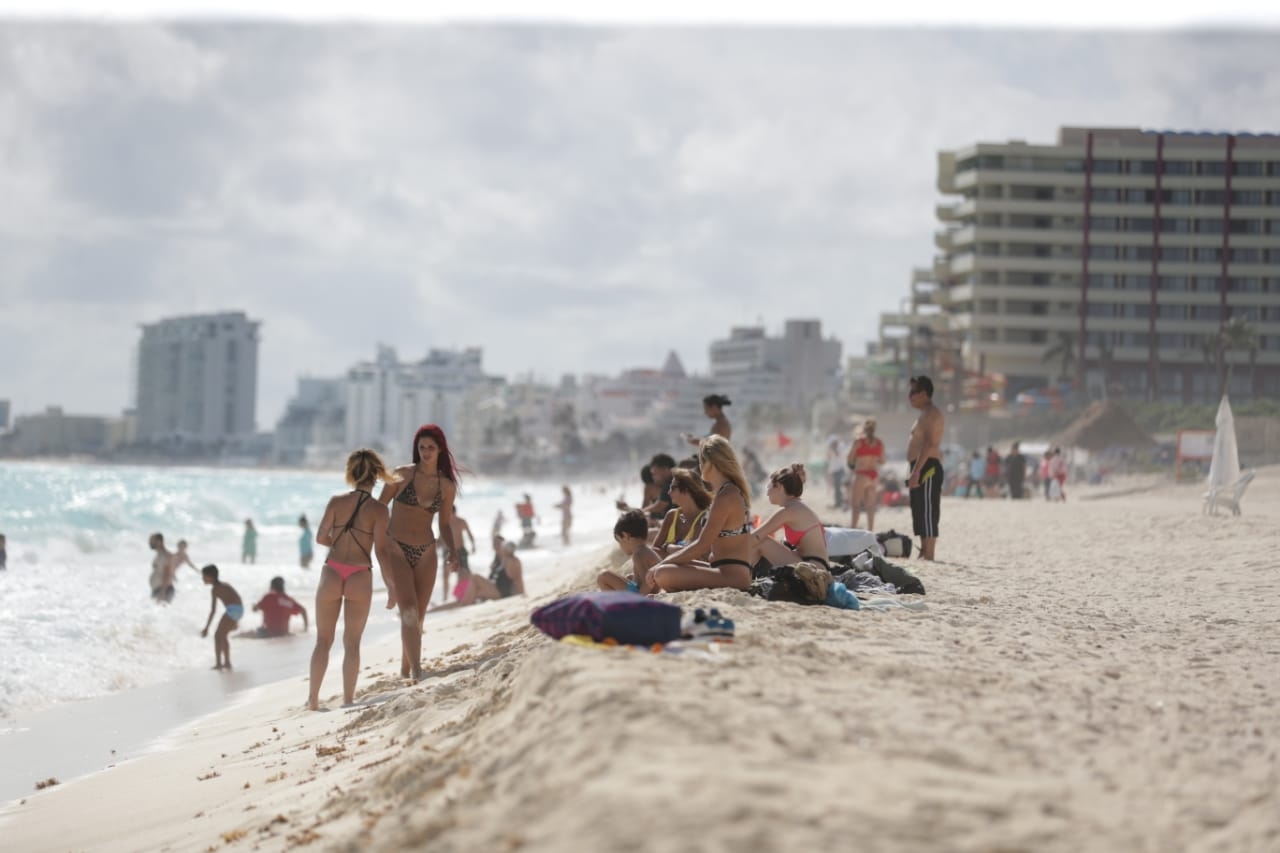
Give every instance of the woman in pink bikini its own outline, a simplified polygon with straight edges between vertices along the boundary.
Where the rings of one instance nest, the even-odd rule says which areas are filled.
[[[790,565],[800,561],[818,562],[829,569],[829,553],[824,525],[814,510],[801,500],[806,473],[803,463],[795,463],[774,472],[770,477],[767,493],[768,500],[779,508],[752,534],[761,555],[773,566]],[[774,539],[773,533],[782,528],[785,545]]]
[[[377,500],[392,507],[388,529],[387,560],[390,570],[388,608],[398,605],[401,623],[402,651],[402,676],[418,680],[422,678],[421,659],[422,629],[437,574],[436,536],[433,531],[433,522],[438,522],[440,537],[444,542],[446,566],[456,569],[458,562],[453,534],[453,505],[458,489],[458,467],[441,428],[433,423],[419,428],[413,440],[412,451],[413,464],[399,467],[396,480],[387,482]]]
[[[867,530],[873,530],[877,495],[879,469],[885,462],[885,448],[883,442],[875,436],[876,422],[872,417],[864,422],[862,434],[854,443],[847,457],[847,464],[853,475],[853,481],[850,487],[851,520],[850,527],[857,529],[860,512],[865,509],[867,516]]]
[[[389,472],[377,453],[365,447],[353,452],[347,460],[346,479],[353,491],[331,497],[316,531],[316,542],[329,548],[316,591],[315,620],[317,635],[310,666],[308,709],[319,710],[319,694],[334,639],[339,611],[344,612],[343,703],[352,704],[360,662],[360,642],[370,609],[372,597],[372,553],[377,549],[380,565],[387,566],[383,547],[388,527],[389,513],[383,505],[372,499],[371,492],[377,480],[391,481],[397,476]]]

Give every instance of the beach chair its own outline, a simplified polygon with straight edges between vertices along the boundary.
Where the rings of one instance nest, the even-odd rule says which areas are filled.
[[[1210,489],[1204,496],[1204,512],[1211,514],[1216,514],[1219,507],[1230,510],[1233,515],[1241,515],[1240,501],[1248,486],[1256,476],[1256,470],[1250,470],[1242,475],[1232,484],[1222,487]]]

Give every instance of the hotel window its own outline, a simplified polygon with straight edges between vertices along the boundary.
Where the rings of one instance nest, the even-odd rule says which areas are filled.
[[[1264,279],[1256,277],[1232,277],[1228,279],[1228,289],[1231,292],[1246,293],[1255,293],[1262,292]]]
[[[1094,187],[1090,189],[1091,196],[1091,200],[1098,203],[1117,202],[1121,201],[1121,190],[1117,188],[1101,187]]]
[[[1078,159],[1069,159],[1061,162],[1061,171],[1068,173],[1078,173],[1083,172],[1084,168],[1083,161]]]
[[[1092,170],[1094,173],[1107,174],[1121,174],[1124,170],[1124,165],[1123,161],[1115,159],[1098,159],[1093,161]]]
[[[1220,305],[1198,305],[1192,306],[1191,315],[1192,319],[1201,320],[1219,320],[1222,316],[1222,310]]]
[[[1199,175],[1222,176],[1226,174],[1226,162],[1219,160],[1210,160],[1208,161],[1198,161],[1198,168],[1197,172]]]
[[[1091,289],[1116,289],[1118,277],[1114,275],[1107,274],[1089,275],[1089,285]]]
[[[1258,322],[1260,319],[1260,310],[1258,306],[1233,306],[1230,310],[1230,319],[1240,319],[1249,322]],[[1210,319],[1218,319],[1216,318],[1207,318]]]
[[[1194,194],[1192,190],[1186,189],[1177,189],[1175,190],[1166,190],[1162,191],[1162,201],[1166,203],[1173,204],[1189,205],[1194,203]]]
[[[1089,248],[1089,257],[1092,259],[1104,260],[1117,258],[1117,247],[1106,245],[1091,245]]]
[[[1223,233],[1224,227],[1221,219],[1202,219],[1196,219],[1196,233],[1205,234],[1219,234]]]
[[[1258,249],[1252,248],[1231,248],[1229,256],[1229,261],[1233,263],[1257,263],[1260,259],[1260,253]]]
[[[1153,248],[1150,246],[1125,246],[1123,249],[1123,258],[1126,260],[1151,260],[1153,256]]]
[[[1141,217],[1143,218],[1128,218],[1125,222],[1127,231],[1139,233],[1151,233],[1154,228],[1154,220],[1150,218]]]
[[[1196,292],[1217,292],[1220,279],[1216,276],[1195,276],[1193,279],[1193,290]]]
[[[1172,334],[1166,333],[1157,335],[1158,347],[1164,349],[1187,349],[1189,346],[1189,336],[1185,334]]]
[[[1188,247],[1174,246],[1160,246],[1160,260],[1165,261],[1186,261],[1190,259],[1190,250]]]
[[[1157,317],[1161,319],[1171,319],[1176,320],[1187,319],[1189,306],[1180,304],[1159,304],[1157,307]]]
[[[1191,161],[1164,161],[1164,170],[1165,174],[1174,175],[1190,175],[1194,174],[1194,163]]]
[[[1239,176],[1264,176],[1266,172],[1266,163],[1259,161],[1235,161],[1232,165],[1232,174]]]
[[[1147,275],[1127,275],[1123,277],[1122,288],[1127,290],[1144,291],[1149,290],[1151,285],[1151,276]]]
[[[1196,247],[1194,250],[1194,260],[1200,262],[1217,262],[1221,260],[1221,253],[1222,251],[1220,247]]]
[[[1226,200],[1225,192],[1221,190],[1201,190],[1196,193],[1196,203],[1203,205],[1222,205]]]
[[[1095,216],[1090,218],[1089,223],[1091,230],[1102,231],[1114,231],[1118,229],[1119,225],[1119,217],[1101,217]]]
[[[1161,276],[1159,279],[1159,289],[1163,291],[1178,292],[1185,292],[1188,288],[1188,280],[1186,276]]]
[[[1117,306],[1110,303],[1089,303],[1087,306],[1087,314],[1091,317],[1103,317],[1107,318],[1114,317],[1116,313]]]
[[[1192,220],[1184,218],[1170,218],[1160,220],[1160,229],[1161,233],[1191,233],[1191,226]]]
[[[1230,233],[1235,234],[1259,234],[1264,233],[1262,220],[1252,219],[1232,219],[1230,222]]]
[[[1143,174],[1155,174],[1157,170],[1157,166],[1156,161],[1151,160],[1130,161],[1130,171],[1134,173]]]
[[[1240,190],[1238,191],[1233,191],[1231,195],[1232,204],[1243,206],[1262,206],[1266,204],[1266,193],[1261,190]]]

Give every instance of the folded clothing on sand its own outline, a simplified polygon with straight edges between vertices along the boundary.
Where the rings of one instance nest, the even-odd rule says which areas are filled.
[[[667,642],[681,637],[681,610],[679,606],[627,591],[607,591],[574,594],[554,601],[535,610],[531,616],[532,625],[555,639],[572,634],[586,635],[598,642],[610,638],[621,644],[648,645]]]

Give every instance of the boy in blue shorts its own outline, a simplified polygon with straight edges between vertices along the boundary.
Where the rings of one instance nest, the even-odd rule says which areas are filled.
[[[204,583],[211,586],[211,610],[201,636],[206,638],[219,600],[223,601],[224,613],[215,632],[215,670],[231,670],[229,650],[229,635],[244,614],[243,601],[231,585],[218,580],[218,568],[213,563],[203,567],[201,572]]]
[[[632,509],[622,514],[615,525],[614,537],[623,553],[631,559],[632,575],[630,579],[610,570],[603,571],[596,577],[599,590],[639,592],[650,569],[662,559],[648,543],[649,530],[647,517],[642,510]]]

